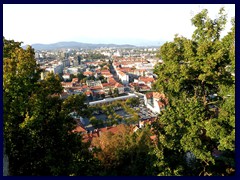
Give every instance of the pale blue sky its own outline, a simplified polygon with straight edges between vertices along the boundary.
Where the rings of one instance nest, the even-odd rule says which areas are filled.
[[[62,5],[51,4],[43,5],[35,5],[17,4],[19,5],[3,4],[3,35],[8,39],[13,39],[17,41],[22,41],[26,44],[41,43],[53,43],[63,41],[73,41],[95,43],[108,43],[123,44],[127,43],[132,44],[139,45],[145,42],[158,44],[163,41],[172,41],[175,33],[190,38],[195,28],[191,25],[191,18],[202,9],[208,9],[211,18],[215,18],[220,8],[224,6],[227,13],[229,21],[223,34],[224,35],[228,32],[231,26],[230,19],[235,16],[235,5],[226,4],[200,5],[194,4],[190,5],[182,4],[178,5],[168,4],[151,4],[140,5],[132,4],[106,5],[100,4],[96,5],[92,4],[85,5],[81,4],[70,5],[66,4]]]

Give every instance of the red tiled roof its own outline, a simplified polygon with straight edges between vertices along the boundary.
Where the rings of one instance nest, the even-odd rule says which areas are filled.
[[[146,85],[142,84],[139,84],[139,86],[141,89],[150,90],[151,88]]]
[[[113,77],[109,77],[111,78],[108,78],[108,82],[111,83],[116,83],[116,81]]]
[[[153,92],[148,92],[150,93],[146,93],[146,98],[149,99],[153,97]]]
[[[83,75],[88,76],[89,75],[93,75],[93,72],[89,71],[85,71],[83,74]]]
[[[115,86],[115,88],[120,87],[125,87],[121,84],[119,83],[116,83]]]
[[[109,83],[102,83],[103,88],[104,87],[108,87],[113,86]]]
[[[112,132],[114,134],[118,132],[119,131],[119,127],[121,126],[125,126],[122,124],[118,125],[114,127],[112,126],[113,127],[102,128],[100,129],[101,133],[102,131],[103,133],[109,131],[107,132]]]
[[[82,88],[85,89],[89,87],[87,85],[83,85]]]
[[[94,90],[98,90],[103,88],[100,86],[94,86],[89,89]]]
[[[73,83],[71,82],[61,82],[61,83],[63,87],[67,86],[68,87],[72,87],[73,85]]]
[[[133,82],[129,84],[129,86],[134,87],[134,86],[138,86],[138,83],[135,83]]]
[[[108,70],[101,70],[101,73],[110,73],[110,71]]]
[[[139,81],[140,80],[146,83],[150,82],[154,82],[154,78],[144,77],[139,77]]]
[[[158,102],[158,106],[161,108],[165,106],[165,104],[163,102],[159,101]]]
[[[78,82],[78,78],[74,78],[73,77],[72,82]]]

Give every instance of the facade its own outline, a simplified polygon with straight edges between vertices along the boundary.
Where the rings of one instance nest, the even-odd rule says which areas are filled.
[[[122,84],[118,83],[116,83],[114,88],[117,88],[119,93],[119,94],[123,94],[124,92],[124,86]]]
[[[61,77],[65,80],[63,81],[70,80],[70,74],[65,74]]]
[[[148,108],[152,111],[159,114],[168,104],[168,100],[165,96],[164,94],[161,94],[157,92],[151,92],[147,93],[144,97],[144,100],[145,104],[147,107]]]
[[[65,59],[61,61],[63,65],[63,68],[71,66],[70,65],[70,61],[67,59]]]
[[[121,72],[123,71],[118,70],[117,73],[118,77],[124,85],[127,85],[129,82],[129,76],[125,73]]]
[[[100,80],[96,81],[92,80],[87,80],[86,82],[87,86],[92,87],[97,86],[101,86],[101,81]]]
[[[74,67],[71,67],[67,68],[66,72],[67,70],[67,73],[77,75],[78,73],[78,68]]]

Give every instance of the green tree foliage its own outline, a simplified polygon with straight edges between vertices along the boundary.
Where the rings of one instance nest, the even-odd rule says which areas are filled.
[[[99,53],[95,53],[89,52],[88,54],[84,55],[84,58],[87,59],[91,60],[100,59],[104,59],[107,57]]]
[[[114,97],[118,97],[119,96],[119,92],[118,88],[115,88],[113,94]]]
[[[133,106],[137,106],[141,103],[140,102],[139,98],[130,98],[126,100],[126,104],[129,105]]]
[[[96,117],[94,116],[93,116],[89,119],[90,121],[90,122],[95,128],[98,127],[99,123],[100,124]]]
[[[73,78],[77,78],[77,76],[73,74],[70,74],[70,82],[71,82]]]
[[[58,96],[62,91],[59,77],[50,73],[45,80],[40,81],[40,71],[34,58],[34,51],[30,46],[25,50],[20,47],[21,43],[16,42],[3,39],[4,43],[4,49],[3,68],[4,70],[3,83],[4,122],[4,137],[6,144],[6,152],[9,158],[9,165],[10,175],[89,175],[91,168],[87,162],[95,162],[88,150],[88,147],[81,142],[81,136],[70,132],[77,126],[69,115],[69,111],[63,106],[66,106]],[[73,103],[69,108],[75,108],[76,104]],[[71,101],[67,98],[66,102]]]
[[[100,160],[103,167],[103,172],[102,170],[101,175],[121,175],[125,176],[130,175],[150,175],[149,167],[153,166],[152,165],[152,161],[154,156],[148,153],[154,149],[154,145],[151,140],[150,137],[151,132],[147,129],[140,132],[132,133],[130,127],[125,125],[118,126],[118,131],[114,134],[110,132],[101,133],[100,138],[94,139],[93,143],[96,148],[96,157]]]
[[[82,71],[81,73],[78,73],[77,76],[78,80],[80,81],[84,79],[85,78],[87,77],[84,75],[83,75]]]
[[[86,103],[86,95],[79,95],[75,94],[70,96],[66,99],[64,101],[62,105],[62,109],[63,111],[68,113],[75,112],[80,116],[85,117],[89,117],[92,111],[91,110]]]
[[[103,83],[107,83],[107,78],[105,78],[105,77],[101,75],[101,76],[98,77],[99,80]]]
[[[156,67],[155,72],[159,75],[158,83],[156,83],[156,88],[172,96],[179,96],[180,93],[187,92],[191,96],[202,97],[205,104],[207,99],[206,99],[208,95],[214,93],[219,90],[219,84],[232,84],[231,75],[226,69],[226,66],[231,63],[230,59],[226,56],[227,52],[226,48],[223,48],[222,42],[220,38],[220,34],[226,22],[226,18],[221,8],[218,19],[212,20],[207,16],[207,10],[204,10],[192,19],[192,23],[196,26],[196,30],[194,32],[192,40],[187,39],[183,37],[175,36],[174,41],[166,43],[160,48],[160,55],[164,61],[164,65],[160,65]]]
[[[191,39],[175,36],[174,41],[165,43],[160,49],[160,55],[165,64],[156,66],[155,72],[158,76],[158,79],[154,86],[155,89],[166,94],[169,98],[169,105],[159,118],[155,127],[157,129],[159,137],[159,149],[162,149],[163,154],[159,157],[164,163],[157,163],[160,170],[165,163],[170,175],[229,175],[234,173],[235,129],[235,94],[234,90],[235,86],[235,79],[233,74],[235,66],[235,27],[234,20],[232,21],[233,27],[227,36],[221,39],[220,34],[226,23],[226,16],[222,7],[219,12],[219,16],[213,20],[208,17],[208,11],[204,10],[192,18],[192,23],[196,28]],[[187,152],[193,155],[191,167],[187,162],[186,156]],[[213,153],[216,149],[221,150],[221,154],[220,158],[216,158]],[[168,171],[159,173],[164,176]],[[231,67],[229,71],[228,67]]]
[[[112,89],[110,89],[108,93],[109,96],[112,96],[113,94]]]

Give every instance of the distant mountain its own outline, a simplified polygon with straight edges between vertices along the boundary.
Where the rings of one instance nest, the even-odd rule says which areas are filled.
[[[103,47],[111,48],[109,47],[124,48],[134,48],[137,46],[126,44],[121,45],[113,44],[97,44],[85,43],[70,41],[72,42],[61,42],[50,44],[32,44],[31,46],[36,50],[51,50],[65,48],[78,48],[89,49],[93,49]],[[26,45],[22,47],[25,48],[26,48],[27,45]]]

